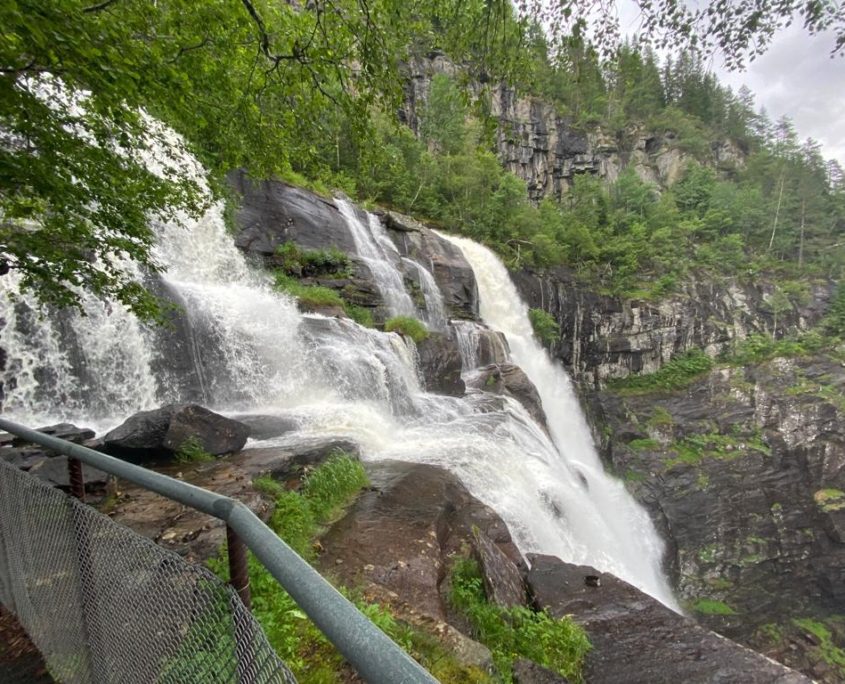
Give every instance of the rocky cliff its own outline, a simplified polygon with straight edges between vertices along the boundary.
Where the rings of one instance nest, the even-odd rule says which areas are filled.
[[[560,324],[560,341],[551,346],[551,352],[561,360],[578,382],[587,387],[602,387],[608,379],[624,377],[632,373],[652,373],[677,353],[693,349],[702,349],[713,358],[753,333],[774,334],[778,337],[813,328],[828,309],[833,289],[828,281],[808,285],[805,290],[791,297],[788,310],[778,312],[777,321],[769,306],[776,285],[761,279],[690,279],[682,284],[677,292],[659,301],[636,300],[600,295],[588,286],[578,282],[570,271],[562,267],[541,273],[525,270],[511,274],[528,306],[544,309]]]
[[[689,280],[679,292],[659,302],[623,300],[594,293],[561,268],[549,273],[521,272],[513,275],[529,305],[547,310],[560,324],[561,340],[550,349],[567,366],[578,383],[606,463],[650,511],[669,547],[665,564],[681,599],[699,622],[828,682],[845,680],[845,594],[843,517],[845,513],[845,391],[844,348],[797,358],[779,358],[745,367],[721,362],[687,388],[671,392],[607,389],[607,380],[656,371],[675,354],[699,348],[715,359],[751,334],[786,336],[817,326],[831,301],[832,285],[821,281],[792,296],[790,307],[775,318],[769,305],[775,286],[764,280]]]
[[[845,624],[845,364],[842,350],[810,358],[776,359],[752,367],[717,367],[686,389],[671,393],[628,394],[603,390],[598,399],[603,424],[605,454],[611,466],[649,510],[669,544],[667,564],[680,597],[701,623],[800,668],[824,682],[845,680]]]
[[[489,115],[497,121],[496,147],[499,158],[507,169],[525,181],[531,198],[558,197],[569,189],[578,174],[592,174],[611,182],[629,165],[644,180],[666,188],[679,180],[686,165],[694,157],[682,149],[673,130],[649,130],[639,125],[632,125],[621,131],[609,131],[597,126],[576,128],[570,119],[560,115],[553,105],[538,98],[521,95],[505,84],[493,85],[474,82],[466,86],[474,96],[489,98]],[[405,106],[402,119],[416,132],[431,86],[431,79],[438,73],[460,78],[462,70],[441,54],[434,53],[413,59],[409,63]],[[709,153],[699,160],[727,173],[745,166],[746,151],[729,139],[712,142]]]

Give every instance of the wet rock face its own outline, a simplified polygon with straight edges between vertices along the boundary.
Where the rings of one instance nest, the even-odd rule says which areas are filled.
[[[530,307],[541,308],[550,313],[560,325],[561,340],[552,346],[551,351],[570,371],[576,381],[586,386],[599,387],[612,378],[655,371],[676,354],[692,349],[704,349],[712,357],[753,333],[771,334],[775,322],[765,303],[774,288],[769,284],[720,283],[691,281],[683,284],[681,291],[659,302],[628,300],[599,295],[577,282],[571,272],[561,267],[542,273],[526,270],[512,274],[515,284]],[[789,311],[778,315],[777,336],[808,329],[817,324],[827,310],[833,291],[831,284],[815,284],[805,302],[794,304]]]
[[[373,490],[364,492],[348,513],[321,540],[324,552],[320,559],[321,570],[337,575],[347,585],[374,584],[392,593],[420,613],[443,621],[447,616],[447,608],[440,589],[453,555],[472,544],[472,526],[476,526],[512,565],[520,562],[520,556],[505,525],[495,513],[472,497],[454,475],[434,466],[386,462],[372,465],[369,472]]]
[[[419,263],[430,271],[443,296],[448,318],[476,320],[478,316],[478,292],[473,270],[459,249],[440,237],[429,228],[421,226],[419,230],[412,231],[401,229],[388,231],[402,256],[407,257]],[[388,228],[395,224],[387,223]]]
[[[291,241],[306,249],[326,249],[333,246],[347,253],[355,253],[354,240],[337,208],[332,202],[306,190],[294,187],[278,181],[252,181],[242,172],[235,172],[229,176],[230,183],[242,196],[236,219],[240,231],[236,238],[236,246],[258,259],[271,262],[279,245]]]
[[[450,336],[440,333],[430,333],[428,337],[417,345],[417,349],[419,357],[419,367],[423,377],[426,391],[441,394],[460,397],[465,394],[465,384],[461,377],[462,363],[460,352],[455,342]]]
[[[527,581],[537,606],[556,617],[571,615],[587,632],[593,647],[587,657],[585,680],[608,684],[700,682],[733,682],[795,684],[810,683],[808,678],[703,628],[690,619],[680,615],[618,578],[590,567],[572,565],[550,556],[528,554],[530,566]]]
[[[791,647],[783,646],[781,634],[795,633],[796,620],[838,620],[845,612],[845,371],[839,359],[822,356],[809,359],[776,359],[756,366],[716,369],[685,390],[668,395],[618,396],[606,391],[599,396],[611,438],[606,453],[613,470],[627,481],[630,491],[647,506],[668,545],[669,568],[681,598],[702,624],[803,668],[819,645],[798,636]],[[845,635],[828,626],[834,646],[845,647]],[[823,677],[814,668],[804,670],[823,681],[840,681]]]
[[[70,490],[70,483],[68,465],[68,458],[44,447],[30,443],[23,439],[7,433],[0,433],[0,459],[39,478],[50,485]],[[68,422],[55,425],[41,427],[36,431],[74,443],[94,448],[98,445],[94,431],[87,428],[80,428]],[[100,492],[107,486],[109,475],[83,463],[83,477],[86,491]]]
[[[539,425],[547,429],[547,421],[537,389],[522,369],[515,365],[507,363],[489,365],[481,368],[473,375],[469,381],[472,387],[496,394],[505,394],[512,397],[521,403]]]
[[[265,266],[274,267],[281,265],[280,257],[276,253],[277,247],[290,241],[305,250],[320,250],[337,249],[350,256],[354,272],[347,278],[303,278],[304,284],[328,287],[336,290],[351,303],[371,309],[380,323],[385,317],[382,300],[368,267],[357,255],[355,241],[343,217],[332,201],[305,190],[276,181],[252,181],[242,172],[230,174],[229,183],[242,197],[236,219],[239,232],[235,241],[236,246]],[[430,271],[443,296],[448,317],[475,320],[478,316],[478,294],[473,272],[460,251],[423,224],[396,212],[377,212],[400,256],[410,258]],[[409,288],[416,286],[416,275],[393,254]],[[329,312],[319,310],[326,315],[341,315],[341,311]],[[362,211],[358,210],[361,220],[367,221]]]
[[[136,462],[152,459],[169,458],[192,439],[209,454],[220,455],[240,450],[246,442],[250,431],[248,426],[215,413],[197,405],[177,405],[173,404],[149,411],[138,412],[103,437],[103,449],[106,453]]]

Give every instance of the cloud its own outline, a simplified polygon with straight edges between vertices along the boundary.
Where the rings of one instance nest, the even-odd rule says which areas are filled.
[[[822,144],[825,157],[834,157],[845,165],[845,59],[839,57],[829,58],[834,39],[832,32],[811,36],[797,24],[779,32],[774,38],[767,52],[748,66],[744,72],[729,72],[722,68],[714,69],[722,82],[736,90],[745,83],[754,93],[757,106],[765,107],[771,119],[776,120],[784,114],[792,119],[801,138],[812,137]]]

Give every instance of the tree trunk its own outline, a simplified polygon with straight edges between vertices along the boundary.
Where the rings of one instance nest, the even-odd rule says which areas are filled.
[[[773,244],[776,232],[782,199],[785,180],[783,169],[781,175],[781,181],[777,204],[776,207],[776,211],[773,223],[773,227],[769,245],[767,251],[771,251]]]

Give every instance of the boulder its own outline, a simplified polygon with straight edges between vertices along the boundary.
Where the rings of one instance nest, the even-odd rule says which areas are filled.
[[[69,423],[58,424],[37,428],[38,432],[71,442],[81,444],[95,436],[95,432],[88,428],[81,428]],[[0,447],[5,446],[13,446],[18,447],[32,444],[25,439],[12,434],[0,433]]]
[[[297,429],[298,425],[297,421],[287,416],[252,414],[239,414],[232,418],[248,426],[249,430],[249,438],[256,440],[267,440]]]
[[[386,228],[402,232],[422,232],[426,227],[418,221],[410,217],[395,211],[387,211],[381,216]]]
[[[519,659],[513,663],[513,680],[514,684],[569,684],[569,680],[565,677],[534,662],[526,659]]]
[[[485,366],[493,364],[506,364],[509,359],[509,347],[506,336],[499,331],[481,328],[478,332],[478,344],[477,348],[478,362],[479,366]]]
[[[442,621],[447,619],[447,607],[441,586],[453,557],[472,542],[472,527],[476,527],[514,564],[521,563],[521,558],[503,521],[490,509],[475,499],[454,475],[443,469],[428,465],[393,462],[382,462],[368,467],[372,487],[361,495],[345,517],[336,523],[321,539],[323,550],[318,564],[324,572],[331,572],[347,585],[376,585],[394,594],[417,613]]]
[[[12,465],[23,470],[28,470],[36,464],[43,460],[50,458],[53,454],[40,447],[34,446],[24,446],[17,448],[4,448],[0,449],[0,458]]]
[[[683,682],[742,682],[750,684],[810,684],[808,678],[755,652],[705,629],[622,580],[588,566],[576,566],[551,556],[528,554],[531,567],[526,581],[538,608],[547,610],[554,617],[570,616],[587,631],[593,648],[586,658],[585,680],[607,684],[651,684]]]
[[[423,377],[426,391],[452,396],[463,396],[465,392],[465,384],[461,377],[462,363],[460,352],[454,340],[444,333],[431,332],[428,337],[416,345],[419,357],[419,367]]]
[[[70,482],[68,468],[68,460],[66,456],[61,455],[42,459],[29,468],[29,472],[48,484],[66,489],[70,489]],[[106,473],[82,463],[83,478],[86,490],[92,489],[94,490],[103,489],[106,485],[110,476]]]
[[[64,440],[80,444],[95,437],[95,432],[88,428],[81,428],[69,423],[61,423],[59,424],[38,428],[37,431]]]
[[[154,410],[138,412],[103,437],[103,450],[109,454],[133,461],[168,458],[181,449],[187,440],[195,439],[204,450],[214,455],[219,455],[238,451],[244,446],[249,434],[249,427],[243,423],[227,418],[195,404],[182,405],[172,404]]]
[[[505,394],[511,396],[522,404],[537,423],[547,429],[547,422],[540,397],[535,386],[521,368],[512,364],[505,363],[501,364],[493,364],[479,369],[470,382],[474,388],[497,394]]]
[[[229,182],[242,196],[236,219],[240,231],[236,238],[236,246],[248,254],[268,263],[274,263],[277,247],[286,242],[293,241],[303,249],[325,249],[335,247],[349,254],[356,254],[354,240],[345,221],[333,201],[306,190],[288,185],[279,181],[253,181],[242,171],[230,173]]]
[[[182,407],[173,414],[162,442],[164,448],[176,453],[189,440],[196,439],[204,450],[214,456],[239,451],[244,445],[249,435],[249,428],[242,423],[222,416],[200,406],[194,404]]]
[[[474,542],[473,547],[474,554],[479,563],[487,597],[492,601],[500,606],[507,608],[526,605],[526,596],[525,587],[520,573],[515,563],[503,553],[499,547],[495,544],[479,529],[473,529]]]

